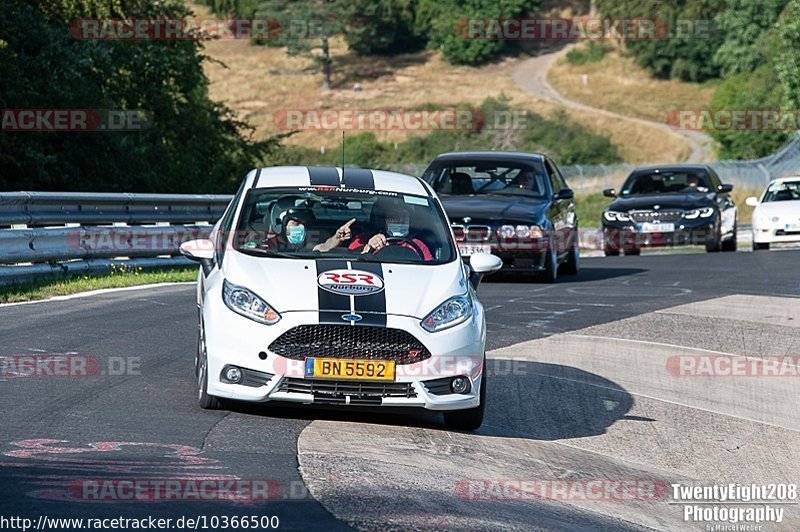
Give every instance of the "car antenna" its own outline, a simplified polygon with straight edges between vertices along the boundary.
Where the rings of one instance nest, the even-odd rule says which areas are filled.
[[[341,164],[342,170],[342,183],[344,183],[343,177],[344,179],[345,163],[345,130],[342,130],[342,166]]]

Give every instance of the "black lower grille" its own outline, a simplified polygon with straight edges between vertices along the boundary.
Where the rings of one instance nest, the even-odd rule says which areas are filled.
[[[434,395],[445,395],[453,393],[450,386],[452,381],[452,377],[447,377],[443,378],[426,381],[423,381],[422,384],[428,392]]]
[[[650,222],[654,223],[669,222],[675,222],[681,219],[685,212],[681,210],[661,210],[653,211],[631,211],[630,216],[633,221],[639,223]]]
[[[285,378],[278,387],[279,392],[313,394],[316,398],[325,399],[343,399],[347,396],[351,397],[351,404],[354,399],[381,399],[385,397],[392,397],[413,398],[418,396],[411,383],[381,382],[359,382],[336,380]]]
[[[281,335],[269,346],[269,350],[278,355],[297,360],[304,360],[309,357],[318,358],[334,358],[380,360],[391,360],[400,365],[416,363],[430,358],[432,354],[413,335],[403,330],[381,327],[342,325],[302,325],[293,328]]]
[[[240,384],[249,387],[260,387],[265,385],[272,379],[273,375],[269,373],[261,372],[249,369],[242,369],[243,377]]]

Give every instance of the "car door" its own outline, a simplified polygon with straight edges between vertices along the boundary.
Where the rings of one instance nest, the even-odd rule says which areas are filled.
[[[552,190],[552,194],[548,213],[548,217],[553,225],[554,234],[556,249],[559,254],[564,253],[568,248],[568,241],[570,233],[570,227],[568,221],[571,200],[556,199],[556,195],[566,186],[552,162],[546,158],[544,164]]]
[[[716,192],[715,197],[715,201],[720,214],[721,235],[732,233],[736,225],[737,208],[732,198],[730,193],[719,191],[722,184],[721,180],[714,170],[709,168],[709,174],[711,181],[712,189]]]

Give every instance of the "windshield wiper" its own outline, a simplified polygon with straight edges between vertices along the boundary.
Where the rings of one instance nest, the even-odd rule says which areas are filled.
[[[256,252],[261,255],[274,257],[295,259],[300,257],[296,254],[274,250],[272,250],[255,247],[256,248],[239,248],[238,251],[246,254]]]

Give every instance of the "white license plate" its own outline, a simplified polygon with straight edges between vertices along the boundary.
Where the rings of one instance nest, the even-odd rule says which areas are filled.
[[[640,232],[645,233],[663,233],[674,232],[674,223],[643,223],[639,225]]]
[[[785,231],[789,231],[793,232],[796,231],[800,231],[800,224],[786,224],[785,227]]]
[[[458,245],[459,251],[462,256],[469,256],[476,253],[491,253],[491,246],[487,244],[463,244],[459,243]]]

